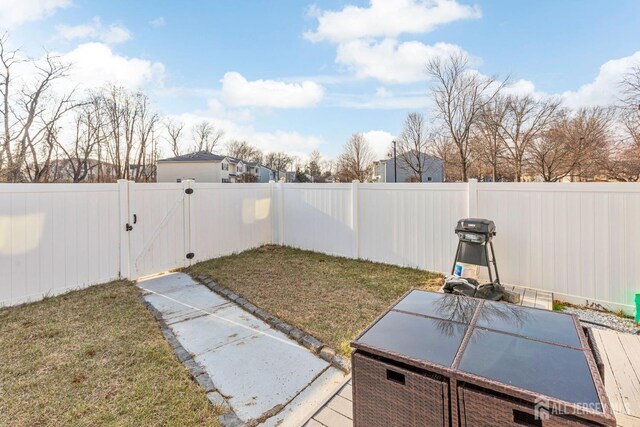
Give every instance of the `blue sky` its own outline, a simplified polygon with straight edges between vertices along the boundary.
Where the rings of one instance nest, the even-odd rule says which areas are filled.
[[[32,56],[41,55],[43,48],[59,53],[75,63],[72,83],[87,88],[114,81],[132,89],[140,88],[149,94],[158,111],[189,124],[207,118],[225,130],[228,139],[246,139],[266,151],[285,150],[302,156],[317,148],[328,158],[334,158],[352,133],[364,132],[380,156],[399,129],[408,111],[421,111],[429,116],[428,82],[422,66],[432,56],[443,55],[454,49],[462,49],[471,56],[473,67],[485,74],[510,75],[513,92],[562,96],[569,107],[609,103],[616,99],[616,83],[630,66],[640,63],[640,1],[629,0],[603,1],[574,0],[552,1],[384,0],[362,1],[180,1],[0,0],[0,26],[9,29],[13,44]]]

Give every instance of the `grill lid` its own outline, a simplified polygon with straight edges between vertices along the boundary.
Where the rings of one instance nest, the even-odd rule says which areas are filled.
[[[494,222],[492,220],[477,218],[466,218],[458,221],[455,231],[456,233],[461,232],[468,232],[481,234],[488,235],[494,235],[496,234]]]

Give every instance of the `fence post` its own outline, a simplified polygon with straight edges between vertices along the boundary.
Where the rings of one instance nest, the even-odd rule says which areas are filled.
[[[276,188],[277,198],[276,196],[277,203],[275,207],[276,211],[277,221],[277,234],[278,238],[277,244],[281,245],[285,245],[284,228],[284,217],[285,219],[284,210],[284,185],[282,181],[280,181],[276,184]]]
[[[359,180],[353,180],[351,185],[352,205],[352,227],[354,238],[354,258],[357,259],[360,257],[359,230]]]
[[[196,234],[195,233],[195,222],[194,218],[195,210],[193,197],[196,195],[194,188],[195,181],[188,179],[182,181],[183,186],[183,190],[185,193],[183,201],[184,247],[184,263],[185,267],[190,266],[195,255],[194,252]]]
[[[473,178],[468,180],[468,187],[467,191],[468,207],[467,217],[473,218],[478,216],[478,183],[477,179]]]
[[[131,225],[129,220],[130,216],[130,207],[129,182],[125,179],[121,179],[117,181],[119,196],[119,252],[120,256],[119,265],[120,278],[130,279],[132,278],[131,269],[131,254],[130,229]]]
[[[271,233],[270,244],[274,245],[276,242],[277,225],[276,218],[276,214],[278,211],[276,207],[276,190],[275,185],[276,185],[274,180],[269,180],[270,196],[270,209],[271,229]]]

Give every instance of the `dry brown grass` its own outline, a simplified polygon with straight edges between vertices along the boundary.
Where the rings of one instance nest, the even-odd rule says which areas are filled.
[[[0,309],[0,425],[22,426],[103,425],[125,426],[174,425],[218,425],[215,411],[211,408],[203,391],[189,376],[162,335],[156,321],[140,302],[138,288],[126,282],[113,282],[19,307]]]
[[[345,354],[349,353],[349,343],[355,336],[411,287],[438,290],[442,280],[440,275],[414,269],[330,256],[318,253],[290,248],[273,246],[265,246],[257,249],[197,264],[188,270],[194,276],[201,274],[208,275],[221,285],[227,287],[251,302],[279,318],[308,332]]]

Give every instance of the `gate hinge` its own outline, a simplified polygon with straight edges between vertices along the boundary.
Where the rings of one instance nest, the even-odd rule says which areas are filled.
[[[194,257],[195,256],[193,252],[189,252],[191,253],[187,253],[186,256],[187,259],[193,259]]]
[[[187,188],[186,190],[185,188],[185,193],[190,195],[191,194],[192,194],[194,190],[191,188]]]
[[[128,222],[125,227],[125,229],[127,232],[133,230],[132,224],[131,226]]]

